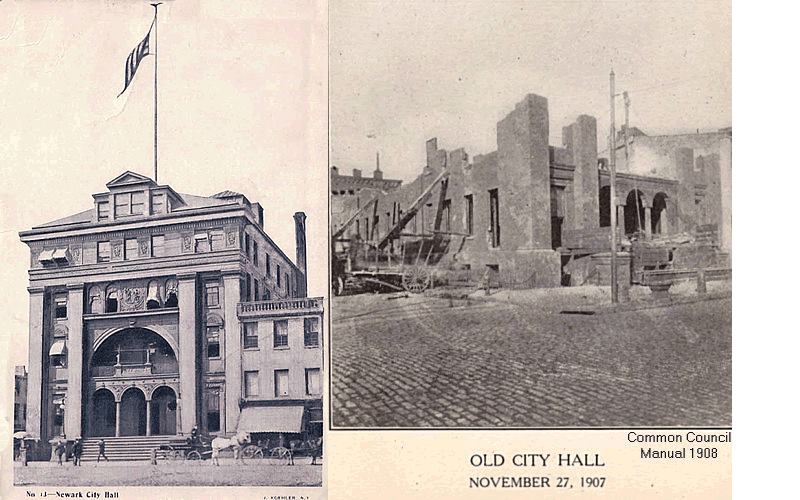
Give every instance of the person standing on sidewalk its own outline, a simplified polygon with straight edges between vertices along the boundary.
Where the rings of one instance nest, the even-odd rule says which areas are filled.
[[[98,443],[98,450],[99,448],[97,459],[97,463],[99,463],[101,456],[108,462],[109,460],[107,456],[106,457],[105,448],[106,444],[103,438],[102,437]]]
[[[74,445],[72,450],[73,458],[73,466],[80,466],[81,457],[83,449],[83,444],[80,437],[77,437]]]
[[[20,458],[23,466],[27,466],[28,459],[27,452],[27,445],[25,440],[24,437],[21,441],[19,449]]]
[[[58,458],[58,464],[63,467],[63,457],[65,453],[66,449],[66,445],[65,441],[61,440],[60,440],[57,445],[55,451]]]

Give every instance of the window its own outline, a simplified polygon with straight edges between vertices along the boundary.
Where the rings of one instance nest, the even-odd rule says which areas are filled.
[[[110,205],[108,201],[97,202],[97,213],[98,221],[108,220],[110,215]]]
[[[138,247],[137,240],[132,238],[128,238],[130,239],[125,239],[124,246],[124,260],[130,260],[138,258]]]
[[[154,257],[161,257],[165,255],[165,239],[164,235],[152,235],[151,238],[151,255]]]
[[[251,239],[250,235],[246,233],[245,236],[245,252],[248,258],[249,259],[251,255]]]
[[[252,294],[252,276],[248,274],[245,277],[245,301],[250,301],[252,297],[251,292]]]
[[[265,254],[266,274],[268,277],[271,273],[271,261],[269,253]]]
[[[54,301],[55,305],[55,319],[62,319],[67,318],[67,300],[66,296],[57,296]]]
[[[245,397],[259,396],[259,371],[244,371],[245,393]]]
[[[218,389],[212,389],[208,391],[207,402],[207,430],[210,432],[218,432],[220,429],[220,395]]]
[[[97,262],[109,262],[111,259],[111,245],[109,241],[102,241],[97,243]]]
[[[253,293],[253,300],[256,301],[260,300],[260,295],[259,291],[260,285],[258,280],[254,278]]]
[[[115,217],[126,216],[130,215],[130,193],[126,193],[122,194],[118,194],[114,196],[115,204]]]
[[[287,272],[285,275],[285,288],[287,297],[290,296],[290,285],[289,276]]]
[[[194,251],[197,253],[203,253],[208,252],[211,250],[207,232],[206,233],[195,234],[194,239]]]
[[[165,213],[165,197],[164,193],[153,193],[151,196],[151,213],[154,214]]]
[[[319,347],[319,318],[304,318],[304,345],[307,347]]]
[[[440,229],[446,232],[451,232],[451,200],[447,199],[443,201],[442,220],[442,224]]]
[[[214,282],[212,283],[206,283],[206,307],[219,307],[219,287],[218,283]]]
[[[281,285],[281,267],[280,265],[276,265],[276,281],[277,287],[280,287]]]
[[[270,290],[265,287],[264,291],[263,292],[263,299],[261,300],[267,301],[271,300],[271,294]]]
[[[224,248],[224,234],[223,230],[209,230],[210,247],[211,251],[220,250]]]
[[[499,212],[499,195],[497,189],[489,190],[490,204],[490,241],[491,247],[496,248],[500,246],[500,235]]]
[[[105,312],[118,312],[118,301],[117,290],[115,287],[109,286],[106,293],[106,303]]]
[[[254,266],[258,267],[259,264],[258,259],[258,244],[254,240],[253,245],[253,255],[252,259]]]
[[[361,236],[360,221],[361,220],[356,220],[355,230],[355,234],[359,236],[359,237]]]
[[[306,395],[321,395],[320,374],[320,369],[318,368],[305,369],[306,389]]]
[[[250,322],[248,323],[244,323],[244,332],[243,347],[247,349],[250,348],[258,348],[258,322]]]
[[[131,215],[141,215],[144,213],[145,197],[144,192],[135,192],[131,194]]]
[[[220,335],[220,328],[217,326],[208,326],[207,329],[207,357],[210,359],[215,359],[220,357],[220,343],[219,339]]]
[[[470,194],[465,196],[465,227],[467,235],[474,235],[474,216],[473,211],[474,207],[473,196],[474,195]]]
[[[274,340],[273,344],[274,348],[281,348],[288,347],[288,320],[278,320],[274,322]]]
[[[275,384],[275,397],[285,397],[289,395],[289,382],[288,378],[289,372],[288,370],[275,370],[274,374]]]

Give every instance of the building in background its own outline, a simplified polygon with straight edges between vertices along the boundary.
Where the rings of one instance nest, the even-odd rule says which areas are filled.
[[[258,418],[265,426],[282,424],[298,435],[318,431],[319,379],[322,368],[322,299],[307,299],[305,214],[298,212],[294,217],[297,246],[294,262],[265,233],[263,208],[239,193],[224,191],[210,197],[181,194],[144,176],[127,171],[105,185],[109,190],[95,195],[92,209],[20,232],[21,240],[30,247],[30,313],[27,430],[44,444],[55,436],[119,439],[108,448],[120,458],[146,458],[151,446],[189,432],[194,426],[209,434],[232,435],[255,398],[267,397],[272,378],[282,385],[270,400],[294,409],[289,417],[281,407],[260,412]],[[305,327],[316,334],[316,343],[306,341]],[[309,387],[312,392],[298,395],[295,387]]]
[[[14,432],[26,430],[27,396],[27,375],[25,366],[15,366],[14,391],[14,403],[13,426]]]

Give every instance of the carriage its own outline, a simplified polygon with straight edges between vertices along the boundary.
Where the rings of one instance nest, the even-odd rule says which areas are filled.
[[[211,443],[212,439],[208,436],[198,434],[194,436],[187,436],[185,444],[165,444],[160,446],[159,451],[161,456],[167,460],[205,460],[211,457],[212,451]]]
[[[289,447],[280,446],[270,447],[268,441],[248,445],[242,451],[242,458],[261,459],[267,458],[285,465],[293,465],[295,456],[305,456],[313,458],[311,464],[316,464],[316,459],[322,456],[322,438],[302,440],[293,440],[289,442]]]

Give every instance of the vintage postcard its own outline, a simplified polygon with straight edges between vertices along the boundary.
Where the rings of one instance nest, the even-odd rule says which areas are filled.
[[[427,485],[435,472],[454,471],[459,480],[444,482],[449,495],[474,498],[591,493],[616,498],[680,497],[723,498],[730,489],[731,394],[731,182],[732,152],[730,4],[726,2],[626,2],[536,1],[362,2],[330,1],[330,223],[331,237],[330,416],[332,429],[365,435],[360,444],[399,454],[395,467],[423,454],[443,467],[410,475],[416,483]],[[703,489],[687,486],[694,474],[716,478]]]
[[[237,497],[325,498],[323,404],[327,279],[326,142],[326,8],[311,2],[241,3],[234,8],[222,2],[0,2],[0,42],[4,71],[0,80],[2,128],[3,286],[6,306],[13,312],[4,340],[10,376],[3,379],[9,396],[13,385],[13,427],[3,431],[3,498],[58,496],[90,498]]]

